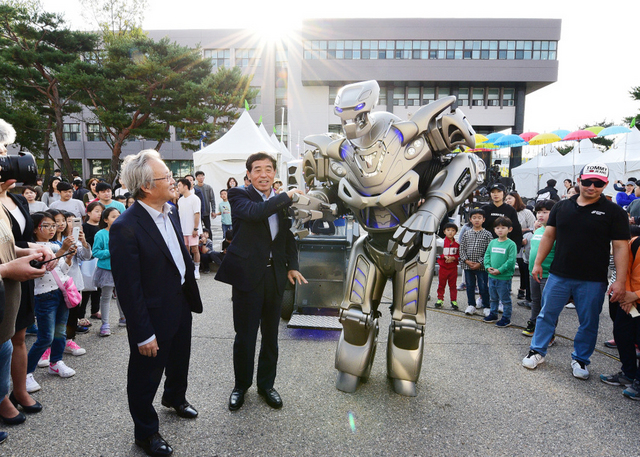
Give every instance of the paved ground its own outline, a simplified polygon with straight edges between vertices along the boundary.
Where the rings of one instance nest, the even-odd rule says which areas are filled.
[[[199,282],[206,310],[195,318],[188,398],[200,412],[198,420],[186,421],[160,405],[160,394],[156,398],[163,436],[174,446],[176,456],[328,455],[351,456],[380,455],[461,455],[494,456],[535,455],[578,455],[591,456],[637,455],[637,424],[640,405],[622,396],[622,389],[600,383],[599,374],[619,371],[619,363],[604,353],[618,355],[601,344],[610,337],[612,325],[604,307],[597,351],[592,358],[590,381],[573,379],[570,368],[571,341],[563,338],[551,349],[546,363],[533,372],[522,368],[521,359],[527,354],[529,341],[516,326],[502,330],[454,311],[429,308],[424,359],[417,398],[396,396],[386,378],[386,345],[389,314],[383,313],[379,346],[370,381],[352,395],[335,390],[334,353],[339,332],[287,329],[285,321],[281,323],[280,362],[276,387],[283,397],[284,407],[278,411],[270,409],[252,388],[241,411],[230,413],[226,405],[233,383],[231,354],[233,338],[230,287],[215,281],[212,275],[204,275]],[[78,372],[70,379],[54,378],[39,368],[35,375],[43,390],[33,395],[46,407],[42,413],[30,416],[22,426],[0,426],[10,437],[0,448],[0,455],[25,456],[144,456],[133,443],[133,426],[128,412],[125,389],[128,352],[126,329],[116,327],[112,337],[98,338],[96,320],[89,334],[78,336],[78,342],[88,353],[80,357],[64,356],[67,363]],[[560,317],[559,334],[572,338],[578,325],[575,311],[566,309]],[[515,305],[513,323],[524,326],[529,311]],[[466,295],[461,292],[459,303],[464,310]]]

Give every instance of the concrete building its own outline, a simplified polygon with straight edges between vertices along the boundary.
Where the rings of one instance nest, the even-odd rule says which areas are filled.
[[[537,19],[322,19],[305,21],[297,33],[278,40],[267,40],[250,30],[167,30],[149,31],[149,36],[157,40],[166,36],[182,45],[201,48],[204,57],[212,59],[214,72],[220,66],[238,66],[253,77],[251,85],[261,90],[250,113],[256,122],[261,117],[267,131],[277,130],[295,156],[304,152],[303,138],[309,134],[339,130],[339,121],[331,109],[337,90],[346,83],[371,79],[377,80],[382,88],[378,109],[390,111],[402,118],[409,118],[420,106],[444,96],[456,95],[469,120],[479,134],[511,128],[513,133],[521,133],[524,123],[526,95],[556,81],[558,73],[558,44],[561,32],[561,20]],[[81,161],[84,176],[100,174],[110,159],[110,151],[97,137],[98,126],[86,114],[71,121],[64,127],[68,134],[67,147],[73,159]],[[175,173],[181,176],[190,169],[191,152],[181,149],[180,133],[171,128],[171,140],[163,145],[160,152]],[[156,141],[138,140],[125,145],[125,154],[156,146]],[[512,164],[519,163],[519,150],[513,149]]]

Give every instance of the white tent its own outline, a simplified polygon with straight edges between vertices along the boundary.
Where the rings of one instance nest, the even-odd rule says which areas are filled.
[[[234,125],[223,137],[201,150],[194,153],[193,157],[195,170],[201,170],[205,172],[205,182],[213,187],[216,194],[222,189],[226,189],[226,183],[229,177],[234,177],[241,185],[246,171],[245,161],[249,155],[258,152],[266,152],[276,157],[280,151],[272,142],[266,133],[262,134],[247,111],[244,111]]]
[[[544,176],[545,171],[549,169],[551,164],[559,161],[562,157],[558,151],[551,146],[546,153],[546,147],[542,153],[537,155],[527,162],[520,166],[513,169],[512,174],[518,193],[523,197],[527,197],[531,198],[535,196],[538,190],[546,185],[546,180],[552,178]]]
[[[286,183],[288,178],[287,169],[287,163],[293,160],[294,158],[284,144],[280,141],[278,139],[274,132],[270,137],[270,141],[278,148],[280,152],[278,160],[278,175],[282,182]]]

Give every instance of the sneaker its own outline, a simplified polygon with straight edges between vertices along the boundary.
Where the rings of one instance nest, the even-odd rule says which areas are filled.
[[[616,349],[617,347],[616,343],[614,339],[609,340],[604,342],[604,346],[608,348]]]
[[[532,302],[527,300],[520,300],[522,301],[517,301],[517,305],[520,306],[525,307],[529,309],[531,309]]]
[[[518,300],[526,299],[524,298],[526,297],[525,290],[518,290],[517,297]]]
[[[86,349],[82,348],[74,341],[70,339],[71,340],[67,340],[66,347],[65,345],[64,353],[69,353],[73,355],[74,356],[80,356],[86,354]]]
[[[452,309],[458,311],[456,310],[460,310],[459,309],[457,302],[458,301],[452,301],[451,304]]]
[[[444,302],[442,299],[438,299],[435,303],[435,307],[438,308],[442,308],[442,306]]]
[[[628,387],[633,384],[633,380],[627,377],[621,371],[615,374],[609,375],[600,374],[600,379],[603,383],[615,386],[623,386]]]
[[[458,291],[462,291],[466,290],[466,284],[464,283],[462,283],[458,285],[457,288]]]
[[[640,400],[640,381],[638,380],[634,380],[631,386],[627,387],[623,392],[624,396],[633,400]]]
[[[100,329],[99,334],[99,336],[104,337],[110,336],[111,335],[110,326],[109,324],[103,324]]]
[[[583,379],[585,380],[589,378],[589,372],[584,363],[576,360],[572,360],[571,365],[573,372],[573,376],[579,379]]]
[[[487,323],[495,322],[499,320],[498,316],[493,314],[489,313],[489,315],[484,318],[483,321]]]
[[[530,350],[528,355],[523,359],[522,364],[524,367],[532,370],[543,363],[544,363],[545,359],[546,358],[539,353],[533,350]]]
[[[490,312],[490,308],[484,308],[483,310],[483,314],[486,318],[487,317],[491,314]]]
[[[88,319],[84,318],[80,319],[79,318],[78,324],[79,326],[90,327],[92,326],[92,324]]]
[[[26,389],[28,393],[32,393],[40,390],[42,388],[41,387],[34,378],[33,373],[29,373],[26,377]]]
[[[26,335],[29,335],[36,336],[38,330],[36,324],[33,324],[27,328],[26,331]]]
[[[575,309],[575,304],[573,303],[569,303],[564,307],[567,309]]]
[[[535,329],[535,322],[529,321],[528,320],[526,328],[522,331],[522,334],[529,337],[533,336]]]
[[[499,304],[498,311],[498,313],[503,313],[504,311],[504,309],[503,304]]]
[[[79,325],[77,326],[76,327],[76,333],[83,334],[87,333],[89,332],[89,328],[85,326],[81,326]]]
[[[196,267],[194,271],[195,278],[196,280],[200,279],[200,276],[199,267]]]
[[[74,370],[69,367],[67,367],[63,361],[59,361],[55,364],[50,365],[48,370],[49,374],[59,375],[60,377],[65,378],[71,377],[76,374],[75,370]]]
[[[555,345],[556,341],[556,339],[555,334],[550,341],[548,345],[548,349],[549,348]]]
[[[478,297],[476,300],[476,308],[482,308],[483,306],[483,302],[481,297]]]
[[[50,357],[51,349],[47,348],[43,355],[41,357],[37,365],[38,367],[43,368],[48,366]]]
[[[511,321],[503,317],[495,324],[497,327],[504,328],[511,326]]]
[[[467,315],[474,315],[476,311],[476,308],[473,306],[471,305],[466,308],[464,313]]]
[[[119,318],[118,326],[121,327],[126,327],[127,324],[126,319],[127,318],[121,317],[123,318]]]

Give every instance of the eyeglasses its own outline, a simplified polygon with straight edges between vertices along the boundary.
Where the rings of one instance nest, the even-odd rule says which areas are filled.
[[[39,225],[39,228],[46,230],[57,227],[56,226],[56,224],[51,224],[46,223]]]
[[[587,188],[593,185],[597,188],[603,188],[607,183],[598,179],[581,179],[580,183],[582,186]]]
[[[169,184],[173,178],[173,174],[170,172],[168,172],[164,177],[156,178],[153,179],[153,181],[155,181],[166,180]]]

